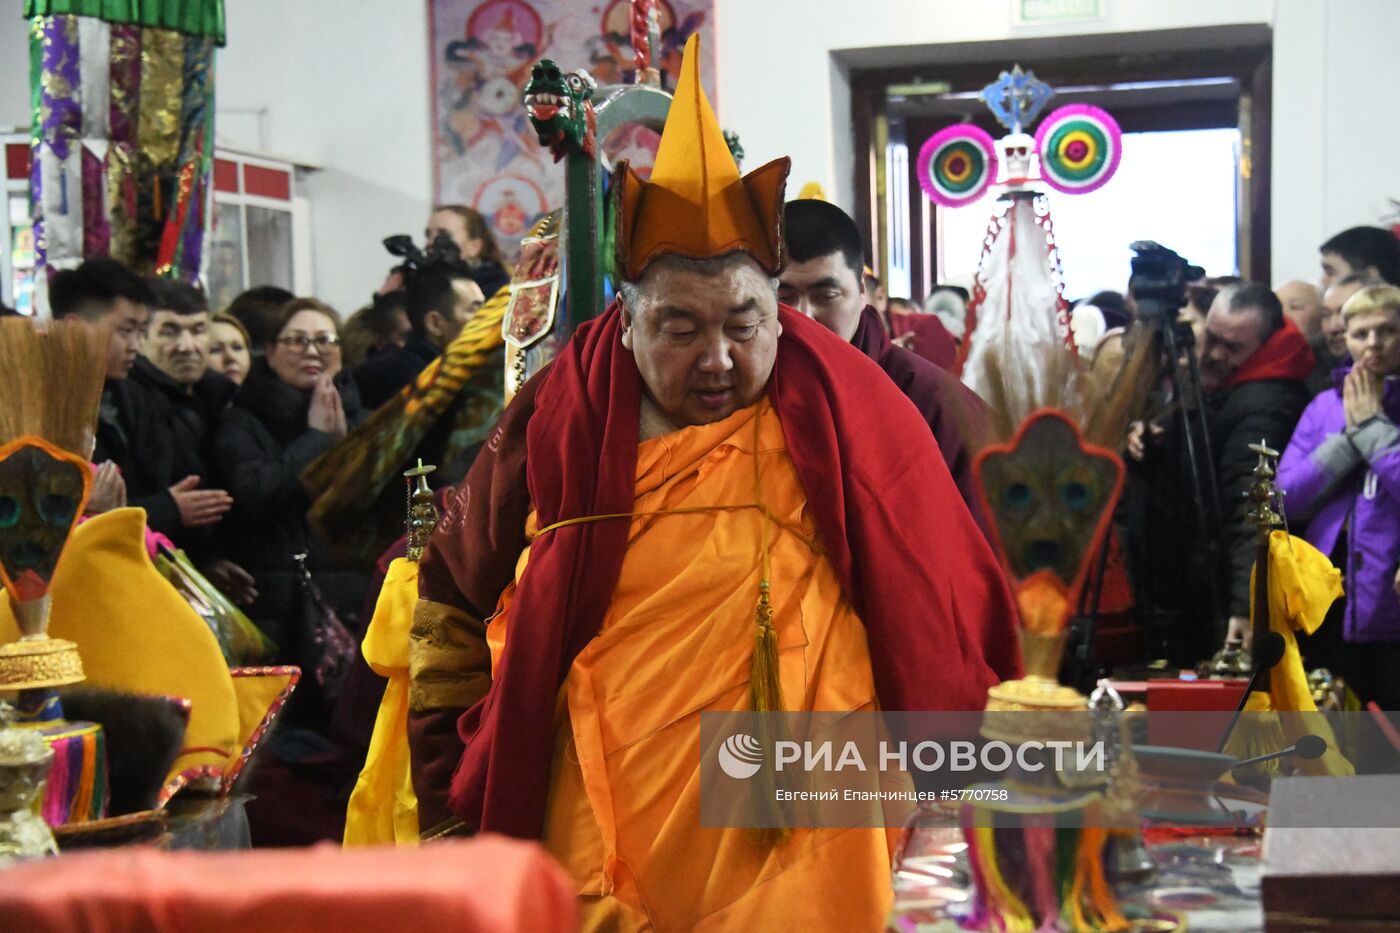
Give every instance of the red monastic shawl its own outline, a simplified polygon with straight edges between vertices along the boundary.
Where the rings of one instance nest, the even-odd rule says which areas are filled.
[[[1014,605],[997,562],[958,494],[929,430],[911,404],[872,360],[788,307],[779,308],[783,334],[769,391],[828,558],[868,633],[873,678],[883,710],[981,710],[988,686],[1021,673]],[[575,657],[600,628],[626,553],[628,519],[565,526],[536,540],[510,610],[510,634],[487,697],[460,717],[457,730],[465,748],[451,782],[450,809],[473,829],[537,839],[542,833],[553,755],[556,697]],[[534,407],[524,432],[529,499],[542,527],[569,518],[633,510],[641,386],[636,362],[620,341],[620,316],[615,308],[580,328],[530,396],[517,400]],[[501,497],[490,485],[494,459],[507,460],[499,431],[487,459],[478,462],[460,494],[469,513],[482,507],[471,502],[474,479],[487,486],[475,499]],[[515,563],[515,554],[476,555],[500,570]],[[458,522],[446,521],[437,535],[473,535]],[[439,560],[459,562],[473,557],[448,544]],[[451,573],[459,582],[472,571],[459,565]]]

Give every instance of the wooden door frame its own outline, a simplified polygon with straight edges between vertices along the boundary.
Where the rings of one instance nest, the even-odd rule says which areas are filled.
[[[851,130],[853,134],[853,183],[855,215],[873,265],[882,278],[888,269],[885,238],[883,234],[885,185],[879,175],[885,159],[877,144],[877,125],[889,118],[888,86],[928,82],[946,83],[953,92],[976,91],[995,78],[996,74],[1016,61],[1053,86],[1110,84],[1128,81],[1182,81],[1214,77],[1234,78],[1240,85],[1240,120],[1243,143],[1241,205],[1238,215],[1238,253],[1242,276],[1255,281],[1270,282],[1272,59],[1271,35],[1265,27],[1248,26],[1087,37],[1058,37],[1054,40],[1021,40],[925,47],[922,62],[883,66],[850,64]],[[911,268],[919,282],[924,254],[924,229],[911,229]],[[1109,39],[1120,51],[1075,55],[1080,39],[1101,45]],[[914,50],[901,50],[902,58],[920,57]]]

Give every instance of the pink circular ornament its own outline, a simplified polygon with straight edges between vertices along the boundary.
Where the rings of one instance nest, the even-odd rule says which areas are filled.
[[[1103,109],[1085,104],[1072,104],[1057,109],[1042,121],[1035,134],[1036,149],[1040,157],[1041,176],[1045,183],[1056,190],[1071,194],[1087,193],[1101,187],[1115,174],[1122,156],[1122,133],[1116,121]]]
[[[980,197],[996,176],[997,159],[994,141],[988,133],[971,124],[958,124],[939,131],[927,139],[921,147],[916,165],[918,181],[925,194],[937,204],[947,207],[958,207],[971,203]]]

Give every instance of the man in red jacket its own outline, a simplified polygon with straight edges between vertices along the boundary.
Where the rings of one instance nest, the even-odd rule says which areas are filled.
[[[1202,346],[1201,383],[1211,409],[1212,433],[1216,446],[1216,478],[1225,515],[1229,547],[1228,638],[1244,638],[1249,628],[1249,578],[1254,558],[1254,531],[1243,518],[1247,507],[1244,494],[1253,482],[1252,474],[1258,459],[1249,446],[1263,442],[1281,453],[1310,397],[1305,381],[1315,367],[1315,358],[1303,334],[1285,315],[1277,295],[1262,284],[1246,283],[1218,295],[1208,314]]]
[[[1184,613],[1174,658],[1185,663],[1210,654],[1224,637],[1245,637],[1248,632],[1250,576],[1255,554],[1254,528],[1246,521],[1247,499],[1258,457],[1249,447],[1262,443],[1282,452],[1311,396],[1305,381],[1316,364],[1305,337],[1285,316],[1279,298],[1265,285],[1248,282],[1221,290],[1209,310],[1200,350],[1200,371],[1212,461],[1205,462],[1203,438],[1196,437],[1198,469],[1208,501],[1213,489],[1221,508],[1220,525],[1202,532],[1196,525],[1185,440],[1174,416],[1165,432],[1151,431],[1140,471],[1151,490],[1141,524],[1146,532],[1138,560],[1140,606]],[[1205,595],[1213,584],[1219,596],[1211,608]],[[1135,457],[1141,448],[1130,444]]]

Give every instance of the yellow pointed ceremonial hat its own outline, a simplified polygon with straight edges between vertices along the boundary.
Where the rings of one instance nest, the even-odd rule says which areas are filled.
[[[649,182],[641,180],[625,161],[618,166],[613,179],[613,193],[617,206],[617,255],[619,272],[629,281],[637,281],[653,259],[668,254],[694,259],[715,258],[734,251],[748,252],[767,272],[776,273],[781,263],[781,228],[785,186],[791,160],[779,158],[741,177],[699,79],[699,35],[692,35],[686,44],[682,66]]]

